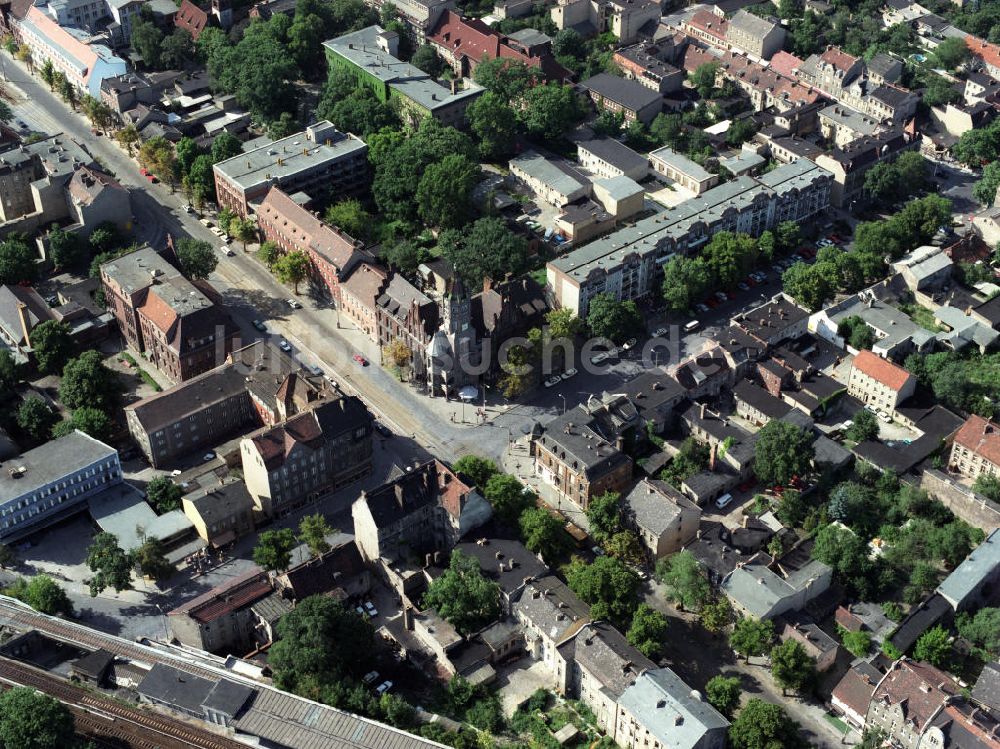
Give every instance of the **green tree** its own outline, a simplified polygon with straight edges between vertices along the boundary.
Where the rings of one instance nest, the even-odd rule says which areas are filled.
[[[743,707],[729,729],[729,743],[732,749],[800,749],[808,745],[802,739],[798,724],[789,718],[781,706],[765,702],[756,698],[751,698]],[[807,12],[806,17],[811,17]]]
[[[606,338],[620,344],[640,331],[642,327],[642,318],[634,301],[630,300],[622,301],[615,299],[611,294],[602,293],[595,296],[590,300],[587,319],[587,324],[594,336]]]
[[[429,165],[420,177],[416,195],[419,216],[427,224],[444,228],[459,228],[468,222],[473,212],[471,195],[482,174],[478,164],[459,154],[450,154],[439,162]]]
[[[47,237],[50,256],[55,266],[61,269],[77,269],[85,267],[89,259],[89,250],[78,234],[65,231],[57,228],[49,232]]]
[[[480,288],[484,278],[503,279],[507,274],[518,275],[526,269],[528,258],[528,244],[523,238],[512,233],[501,218],[485,217],[477,220],[464,229],[458,241],[449,241],[442,249],[442,254],[462,276],[469,288]]]
[[[701,609],[699,615],[702,626],[708,631],[713,634],[721,631],[728,626],[733,620],[733,611],[728,599],[723,596],[711,602],[704,604]]]
[[[956,628],[961,636],[983,651],[989,657],[995,657],[1000,654],[1000,608],[990,607],[985,607],[976,611],[974,615],[967,612],[960,613],[956,619]]]
[[[131,44],[133,48],[142,58],[146,65],[155,70],[161,68],[161,52],[164,40],[164,35],[152,21],[140,19],[133,22],[131,36]]]
[[[500,57],[482,61],[473,72],[474,81],[488,91],[497,94],[504,102],[511,103],[518,99],[538,81],[543,77],[540,68],[531,67],[519,61],[511,61]]]
[[[64,589],[49,576],[43,574],[34,576],[26,584],[23,597],[17,596],[36,610],[44,614],[72,616],[74,607]]]
[[[130,555],[121,548],[115,535],[107,532],[101,532],[95,536],[87,554],[86,561],[87,566],[94,574],[89,581],[90,596],[95,597],[104,590],[110,587],[119,592],[131,588],[133,561]]]
[[[609,555],[628,564],[636,566],[641,565],[645,560],[645,553],[641,542],[637,534],[631,530],[621,530],[606,538],[603,543],[604,548]]]
[[[716,82],[719,69],[719,63],[710,62],[698,66],[690,75],[690,81],[693,87],[697,90],[698,94],[701,99],[710,99],[716,86]]]
[[[285,691],[306,692],[314,685],[333,684],[342,680],[360,677],[369,666],[374,644],[374,634],[371,626],[365,618],[357,616],[339,601],[327,596],[316,595],[305,598],[290,612],[281,618],[276,626],[277,640],[270,649],[268,661],[272,671],[275,686]]]
[[[39,69],[40,76],[49,87],[50,91],[54,91],[55,73],[55,69],[51,60],[47,58],[42,64]]]
[[[235,218],[229,223],[229,233],[236,239],[241,242],[244,251],[246,251],[247,244],[257,239],[257,227],[254,221],[249,218],[245,219]]]
[[[323,515],[318,513],[302,517],[299,526],[299,539],[308,546],[313,556],[319,556],[330,550],[331,546],[325,538],[336,532]]]
[[[596,619],[607,619],[622,628],[632,617],[639,603],[639,594],[640,582],[638,575],[619,560],[602,555],[589,564],[577,559],[570,564],[566,572],[567,584],[574,593],[591,606],[591,618]]]
[[[364,239],[368,236],[372,220],[372,216],[363,206],[359,200],[350,198],[331,205],[327,210],[324,216],[326,222],[340,229],[354,238]]]
[[[859,315],[853,315],[839,322],[838,329],[838,335],[842,337],[852,347],[858,350],[869,349],[874,345],[875,339],[874,331]]]
[[[764,655],[769,649],[774,638],[774,624],[769,620],[760,620],[752,618],[742,618],[737,620],[729,639],[730,645],[735,652],[743,656],[748,662],[751,657]]]
[[[184,29],[177,28],[169,35],[164,38],[160,50],[160,65],[166,68],[185,68],[194,57],[194,44],[190,33]]]
[[[159,516],[174,510],[180,509],[183,492],[182,488],[173,482],[168,476],[160,475],[151,479],[146,487],[147,500]]]
[[[64,436],[78,430],[96,439],[107,441],[111,435],[112,422],[107,413],[98,409],[87,407],[82,407],[73,411],[70,419],[62,421],[55,425],[52,432],[53,438]]]
[[[122,392],[122,386],[117,374],[103,364],[102,356],[99,351],[90,350],[69,361],[64,368],[59,391],[60,401],[71,410],[89,406],[109,413],[117,406]]]
[[[937,667],[946,667],[950,661],[952,648],[948,631],[939,625],[925,631],[919,638],[914,649],[914,657],[918,660],[928,662]]]
[[[433,78],[439,78],[444,69],[444,63],[438,55],[434,47],[429,44],[424,44],[418,47],[410,61],[413,65],[429,75]]]
[[[755,471],[759,479],[768,485],[785,485],[795,476],[803,476],[808,472],[815,453],[810,434],[792,424],[772,419],[758,433],[758,438],[755,444]]]
[[[676,255],[665,264],[662,291],[664,299],[671,310],[682,312],[688,310],[707,293],[712,284],[711,272],[702,257],[691,258],[681,255]]]
[[[540,508],[528,508],[522,512],[518,521],[523,541],[526,547],[531,551],[539,554],[550,564],[564,555],[570,547],[570,539],[562,522],[547,511]]]
[[[53,374],[62,370],[66,364],[73,346],[71,335],[71,330],[68,324],[60,321],[48,320],[37,325],[31,332],[31,343],[39,372],[43,374]]]
[[[308,277],[310,266],[309,256],[299,250],[283,254],[277,261],[274,266],[275,275],[282,283],[293,284],[295,295],[299,294],[298,285]]]
[[[834,279],[821,268],[816,265],[810,265],[803,262],[796,262],[783,273],[781,278],[783,290],[801,304],[813,312],[819,310],[835,291]]]
[[[699,611],[710,599],[711,593],[710,585],[703,569],[698,561],[690,551],[684,550],[657,561],[655,574],[657,579],[668,588],[668,595],[683,609]]]
[[[550,142],[557,140],[571,127],[581,119],[583,112],[578,96],[572,87],[556,83],[549,83],[529,88],[523,95],[523,107],[519,112],[522,121],[529,135],[535,138]]]
[[[176,159],[172,145],[164,136],[154,136],[140,145],[138,157],[141,164],[148,170],[152,172],[162,180],[174,185],[176,170]]]
[[[758,128],[753,119],[749,118],[735,119],[730,126],[726,133],[726,140],[727,144],[733,147],[739,147],[745,142],[751,139],[756,133]]]
[[[257,257],[267,266],[268,270],[272,270],[282,255],[282,251],[279,245],[272,241],[268,240],[261,244],[257,252]]]
[[[988,207],[993,205],[995,201],[998,188],[1000,188],[1000,160],[986,165],[983,169],[982,175],[979,181],[977,181],[973,189],[973,196],[982,204]]]
[[[115,138],[127,151],[129,156],[132,157],[132,150],[136,143],[139,143],[141,139],[137,129],[131,123],[120,130],[115,134]]]
[[[167,579],[176,571],[176,567],[166,557],[163,544],[158,538],[150,537],[145,539],[141,546],[135,550],[134,561],[143,576],[159,581],[163,581]]]
[[[235,157],[243,152],[243,145],[241,141],[230,133],[224,131],[214,138],[212,144],[211,153],[212,163],[218,163],[227,159]]]
[[[771,650],[771,670],[776,682],[781,686],[784,694],[786,689],[800,691],[813,682],[816,674],[815,660],[808,655],[801,643],[793,639],[787,639],[774,646]]]
[[[20,367],[14,358],[12,353],[8,349],[4,348],[0,350],[0,391],[12,391],[22,378]]]
[[[59,420],[58,415],[40,398],[36,396],[28,396],[20,405],[17,410],[15,419],[18,427],[32,439],[41,442],[47,439],[53,427]]]
[[[357,133],[366,138],[384,128],[398,128],[400,124],[398,114],[392,106],[381,101],[370,88],[356,88],[347,97],[335,102],[329,102],[329,108],[321,112],[340,129]]]
[[[190,238],[182,238],[176,242],[177,255],[183,272],[192,279],[207,279],[217,266],[219,257],[209,242]]]
[[[950,37],[942,41],[933,51],[933,55],[937,60],[940,66],[946,70],[953,71],[968,59],[970,55],[970,51],[965,39],[960,37]]]
[[[592,537],[600,544],[622,529],[622,511],[620,494],[613,492],[606,492],[592,498],[587,507],[586,514]]]
[[[669,627],[668,617],[644,603],[638,606],[632,618],[631,624],[627,632],[627,638],[630,643],[646,656],[652,659],[658,659],[663,653],[664,643],[668,633]]]
[[[869,632],[862,630],[854,631],[850,631],[842,627],[838,627],[838,632],[845,649],[857,658],[863,658],[867,656],[871,648],[871,636]]]
[[[196,158],[204,153],[202,149],[193,138],[187,137],[182,137],[175,145],[174,149],[175,153],[175,161],[178,172],[182,175],[187,175],[190,171],[193,164]]]
[[[522,512],[533,505],[534,495],[525,488],[515,477],[508,474],[497,474],[488,478],[483,491],[484,496],[490,503],[496,518],[510,527],[517,527],[518,520]]]
[[[854,416],[852,424],[845,433],[846,438],[858,443],[871,440],[875,440],[879,434],[879,426],[878,421],[874,414],[867,410],[859,410]]]
[[[708,702],[717,710],[726,717],[731,717],[739,705],[742,690],[739,678],[716,675],[707,682],[705,691]]]
[[[34,281],[38,274],[36,253],[32,251],[25,241],[18,239],[8,239],[0,243],[0,285],[14,285]]]
[[[283,572],[288,569],[291,562],[291,554],[297,543],[294,533],[291,529],[283,528],[275,530],[268,530],[259,534],[257,544],[253,550],[253,560],[257,565],[270,572]]]
[[[497,619],[500,613],[499,585],[484,577],[476,559],[456,549],[452,553],[448,570],[430,584],[424,596],[424,603],[437,609],[438,613],[461,633],[466,635]]]
[[[0,745],[14,749],[60,749],[75,746],[74,719],[68,708],[54,698],[28,687],[15,687],[0,694]]]
[[[499,473],[499,470],[494,462],[480,456],[470,454],[461,457],[455,461],[452,467],[455,472],[460,474],[475,486],[481,488],[485,487],[490,479]]]
[[[487,91],[470,104],[466,112],[470,130],[477,137],[479,152],[482,158],[500,160],[513,153],[518,133],[518,120],[514,109],[497,94]]]

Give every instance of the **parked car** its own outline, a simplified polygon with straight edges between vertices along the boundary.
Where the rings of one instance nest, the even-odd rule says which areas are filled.
[[[744,282],[739,282],[737,285],[740,290],[745,292],[749,291],[750,288],[748,284]]]
[[[559,375],[554,375],[547,378],[544,382],[544,385],[547,389],[559,384],[563,380]]]
[[[717,291],[714,296],[717,301],[721,303],[728,301],[728,297],[727,294],[721,291]]]
[[[298,309],[302,308],[302,304],[298,301],[291,298],[286,300],[289,307],[293,309]]]
[[[563,380],[567,380],[575,376],[579,372],[575,368],[571,368],[562,373],[561,377]]]
[[[606,361],[610,356],[608,352],[600,352],[592,356],[590,360],[591,364],[596,365],[600,364]]]
[[[184,207],[184,211],[188,214],[194,214],[195,210],[192,205],[188,204],[187,203]]]
[[[709,313],[710,309],[705,303],[699,303],[695,305],[696,310],[701,313]]]
[[[360,605],[355,607],[355,611],[359,616],[363,617],[366,615],[364,610],[362,606],[361,607]]]
[[[390,691],[393,686],[393,681],[387,680],[380,684],[376,689],[376,693],[380,695],[384,694]]]
[[[386,425],[381,422],[376,420],[374,423],[374,428],[382,437],[386,438],[390,438],[394,436],[394,434]]]
[[[366,358],[359,353],[355,353],[352,357],[354,361],[363,366],[368,366],[368,362]]]
[[[203,462],[208,462],[215,459],[216,455],[214,452],[210,451],[203,456]]]
[[[594,555],[599,557],[605,555],[605,552],[600,546],[594,545],[591,550]]]
[[[887,424],[892,423],[892,419],[889,414],[882,410],[877,410],[876,414],[881,421]]]
[[[292,346],[288,342],[288,341],[283,338],[281,338],[278,345],[281,350],[285,352],[289,352],[292,350]]]
[[[266,332],[267,330],[266,324],[261,319],[256,319],[252,321],[252,326],[257,330],[261,332]]]
[[[669,330],[665,327],[658,327],[653,333],[653,337],[659,338],[667,335]]]
[[[625,342],[622,347],[626,351],[630,350],[636,346],[637,342],[637,338],[631,338]]]
[[[373,618],[378,616],[378,612],[374,604],[370,601],[364,601],[364,607],[367,613]]]
[[[380,674],[376,671],[371,671],[364,675],[363,679],[363,683],[370,686],[371,685],[378,681]]]
[[[224,256],[232,257],[234,254],[233,250],[227,246],[222,246],[218,249]]]

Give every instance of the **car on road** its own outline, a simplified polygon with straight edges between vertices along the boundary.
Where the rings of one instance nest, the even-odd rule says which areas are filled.
[[[721,291],[717,291],[714,295],[716,300],[721,303],[728,301],[728,297],[725,293]]]
[[[864,408],[874,414],[878,414],[878,409],[876,409],[874,405],[873,405],[869,403],[865,404]]]
[[[195,210],[193,206],[189,204],[185,204],[184,209],[185,213],[194,215],[195,211]]]
[[[772,271],[781,276],[784,271],[784,267],[778,263],[775,263],[772,267]]]
[[[222,254],[228,257],[232,257],[235,254],[233,250],[227,246],[222,246],[218,249]]]
[[[882,410],[879,410],[875,413],[882,422],[887,424],[892,423],[892,419],[889,414]]]
[[[715,503],[718,509],[723,509],[731,503],[733,499],[732,494],[727,493],[717,499]]]
[[[307,368],[314,376],[321,377],[324,375],[324,371],[317,365],[306,365]]]
[[[19,119],[16,121],[19,128],[22,129],[27,129],[27,124],[22,120]]]
[[[353,360],[362,366],[368,366],[368,362],[366,358],[359,353],[355,353],[352,357]]]
[[[600,364],[606,361],[610,358],[610,354],[607,352],[600,352],[592,356],[590,360],[591,364],[596,365]]]
[[[637,338],[631,338],[625,342],[622,347],[626,351],[630,350],[636,346],[637,342]]]
[[[173,477],[177,477],[181,475],[182,471],[179,469],[175,469],[171,471],[170,475]]]
[[[267,327],[264,321],[259,319],[256,319],[251,322],[253,327],[260,332],[267,332]]]
[[[280,349],[285,352],[291,352],[292,348],[288,341],[281,337],[278,344]]]
[[[359,616],[363,617],[366,615],[363,607],[359,605],[355,607],[355,611]]]
[[[668,329],[665,327],[659,327],[652,333],[653,337],[658,338],[666,336],[668,333]]]
[[[148,174],[147,173],[146,178],[149,182],[153,184],[157,184],[159,182],[158,181],[157,177],[153,174]]]
[[[302,304],[298,301],[294,299],[290,298],[285,301],[291,309],[302,309]]]
[[[750,288],[748,284],[744,282],[739,282],[737,285],[740,290],[746,292],[750,290]]]
[[[389,438],[393,437],[394,433],[387,426],[381,422],[376,420],[374,423],[374,428],[382,437]]]
[[[547,389],[555,386],[561,383],[562,379],[559,375],[549,376],[544,382],[544,385]]]
[[[700,327],[700,321],[695,319],[685,324],[684,329],[685,333],[692,333]]]
[[[216,455],[215,453],[210,451],[206,453],[203,457],[203,462],[208,462],[215,459]]]
[[[364,601],[364,607],[367,613],[373,618],[378,616],[378,612],[374,604],[370,601]]]
[[[697,311],[703,314],[707,313],[711,310],[706,304],[702,303],[697,303],[695,307]]]
[[[561,377],[563,380],[567,380],[575,376],[579,372],[575,368],[571,368],[562,373]]]
[[[206,218],[201,218],[200,217],[199,222],[200,223],[207,228],[212,228],[214,225],[211,221]]]
[[[379,695],[386,694],[391,690],[393,686],[393,682],[391,680],[387,680],[378,685],[375,691]]]
[[[370,686],[371,685],[378,681],[380,674],[376,671],[371,671],[364,675],[363,679],[363,683]]]

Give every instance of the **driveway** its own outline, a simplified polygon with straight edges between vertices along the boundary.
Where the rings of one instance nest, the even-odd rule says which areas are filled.
[[[516,711],[517,707],[530,697],[538,689],[553,689],[555,685],[549,669],[541,661],[537,661],[526,655],[518,660],[497,669],[497,678],[494,685],[500,694],[504,714],[510,716]]]

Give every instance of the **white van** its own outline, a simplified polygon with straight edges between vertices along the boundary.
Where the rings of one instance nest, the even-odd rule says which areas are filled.
[[[733,498],[731,494],[727,493],[717,499],[715,503],[718,509],[723,509],[731,502]]]
[[[685,324],[684,330],[687,334],[696,330],[700,327],[700,321],[696,320],[692,320]]]

